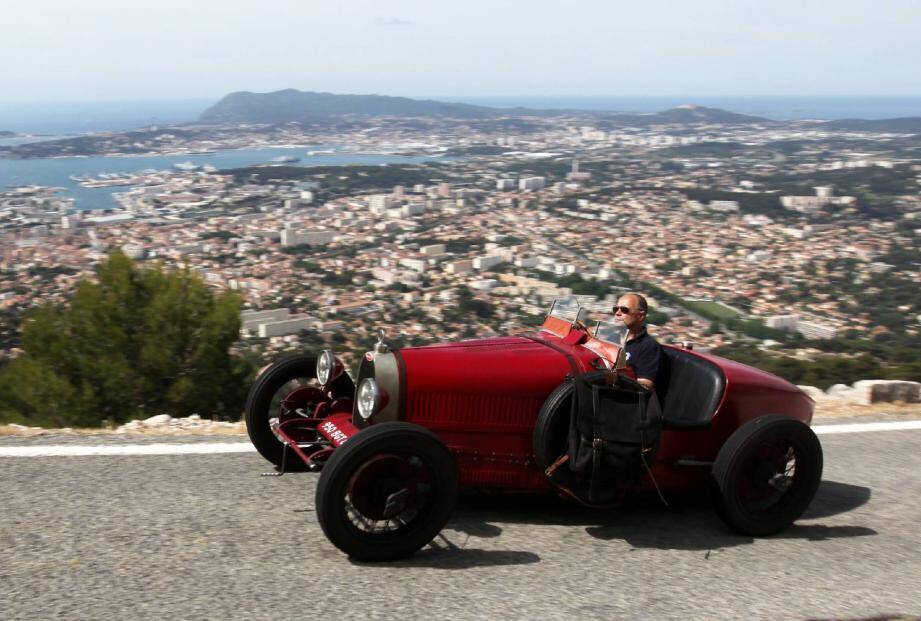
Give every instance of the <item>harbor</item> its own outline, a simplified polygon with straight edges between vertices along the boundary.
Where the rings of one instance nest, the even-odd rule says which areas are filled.
[[[119,208],[118,202],[114,194],[126,186],[144,185],[144,177],[162,171],[197,171],[208,172],[260,165],[299,165],[307,167],[338,165],[382,165],[390,163],[411,163],[429,161],[430,157],[359,152],[326,145],[287,145],[278,147],[189,152],[165,155],[81,157],[70,157],[12,160],[0,160],[0,188],[35,185],[60,189],[61,198],[73,199],[73,207],[77,210],[107,210]]]

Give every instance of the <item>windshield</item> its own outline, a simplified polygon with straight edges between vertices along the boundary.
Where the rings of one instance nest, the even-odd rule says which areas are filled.
[[[626,328],[623,323],[616,322],[612,317],[600,321],[597,325],[597,332],[593,327],[594,336],[601,340],[620,345],[623,341],[623,338]]]
[[[569,322],[577,321],[577,319],[584,320],[587,309],[581,306],[575,297],[569,297],[559,298],[555,299],[550,309],[548,315],[562,319]]]
[[[594,337],[607,342],[620,345],[625,329],[623,323],[615,321],[608,307],[599,305],[594,299],[580,301],[579,296],[569,296],[554,300],[548,316],[560,319],[570,324],[574,323],[577,319],[582,322]]]

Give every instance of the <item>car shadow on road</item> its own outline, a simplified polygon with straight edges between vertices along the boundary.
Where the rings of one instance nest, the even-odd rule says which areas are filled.
[[[525,551],[497,550],[487,550],[461,547],[440,535],[433,543],[408,558],[387,564],[393,567],[420,567],[452,570],[467,569],[474,567],[532,564],[541,561],[540,557],[536,553]],[[351,561],[355,564],[363,564],[357,561]]]
[[[823,481],[812,503],[803,515],[803,519],[816,519],[847,512],[865,504],[870,500],[872,493],[870,488],[832,481]]]
[[[667,506],[654,494],[637,494],[620,508],[609,510],[593,510],[549,494],[499,494],[467,493],[462,496],[460,504],[447,528],[474,537],[498,537],[503,530],[496,523],[518,523],[584,526],[587,534],[601,540],[621,539],[636,548],[711,550],[749,544],[755,539],[731,532],[715,513],[709,494],[705,490],[666,495]],[[868,502],[871,496],[870,488],[832,481],[823,481],[812,504],[801,520],[811,520],[824,518],[850,511]],[[778,539],[805,539],[813,541],[875,535],[875,530],[861,526],[828,526],[820,524],[796,524],[792,528],[771,537]]]

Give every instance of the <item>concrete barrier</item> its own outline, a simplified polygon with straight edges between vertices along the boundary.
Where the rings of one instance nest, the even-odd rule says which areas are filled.
[[[843,384],[835,384],[825,391],[812,386],[798,386],[802,390],[816,401],[824,401],[835,400],[853,404],[868,405],[879,403],[901,402],[906,403],[921,403],[921,382],[897,380],[859,380],[851,386]]]

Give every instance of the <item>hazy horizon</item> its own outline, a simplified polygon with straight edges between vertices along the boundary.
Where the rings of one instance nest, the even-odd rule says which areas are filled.
[[[149,97],[131,98],[127,97],[17,100],[0,100],[0,104],[5,106],[106,104],[130,102],[141,103],[149,102],[156,103],[196,102],[212,105],[231,93],[246,92],[261,94],[293,89],[304,92],[322,92],[340,95],[371,95],[451,102],[461,102],[469,100],[552,100],[557,99],[578,100],[681,99],[692,105],[695,99],[790,100],[900,99],[921,99],[921,93],[846,93],[826,95],[793,93],[789,94],[753,94],[741,93],[711,94],[703,93],[681,94],[670,93],[648,94],[639,93],[603,94],[566,93],[534,94],[507,92],[464,94],[393,93],[380,91],[332,91],[305,87],[289,86],[275,89],[259,90],[242,88],[212,96],[166,97]]]
[[[510,92],[517,97],[591,96],[693,97],[696,92],[714,96],[867,96],[871,94],[921,95],[914,59],[921,57],[921,39],[914,30],[921,21],[921,5],[913,0],[893,0],[882,5],[861,0],[779,1],[767,4],[747,0],[639,5],[618,0],[589,0],[570,10],[548,0],[535,0],[527,4],[474,1],[455,5],[409,0],[346,0],[336,5],[275,0],[266,3],[162,0],[156,6],[100,0],[63,4],[40,0],[27,3],[0,0],[5,26],[0,55],[14,61],[5,66],[2,99],[8,103],[74,100],[92,101],[209,98],[240,90],[267,92],[298,85],[301,90],[433,97],[478,97]]]
[[[783,96],[764,97],[738,96],[553,96],[500,95],[492,96],[422,96],[417,97],[503,108],[520,106],[535,109],[570,109],[592,111],[633,112],[645,113],[662,111],[683,104],[695,104],[778,120],[863,118],[874,119],[921,116],[921,96],[853,96],[809,97]],[[126,130],[149,125],[164,125],[194,122],[203,111],[218,101],[220,97],[209,98],[84,101],[61,101],[0,104],[0,129],[29,134],[67,134]]]

